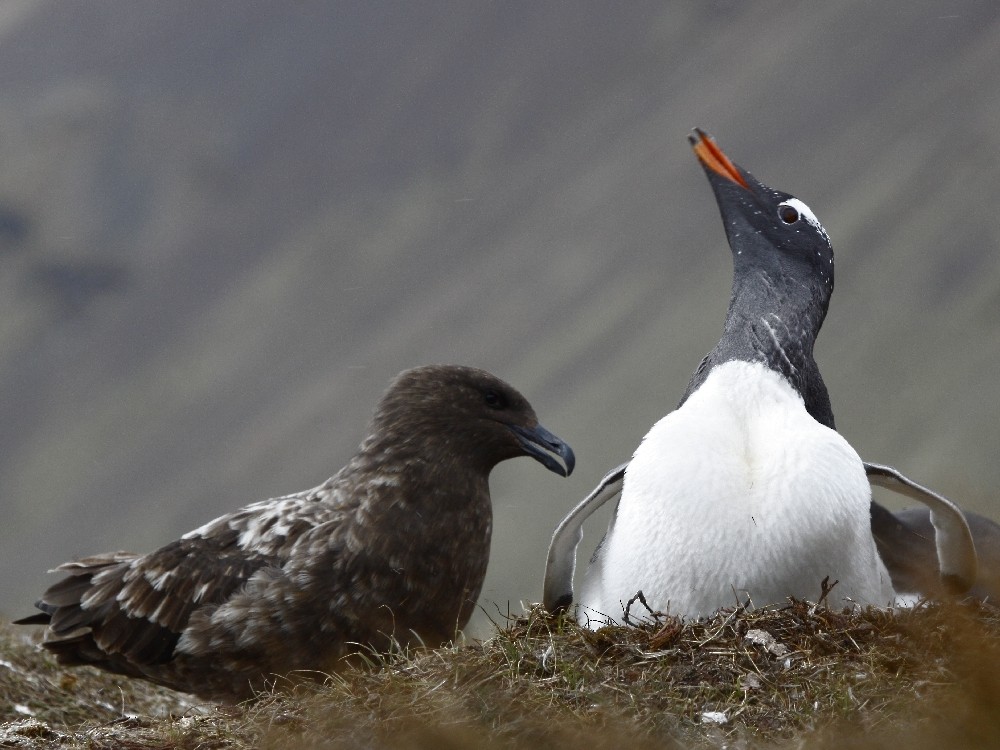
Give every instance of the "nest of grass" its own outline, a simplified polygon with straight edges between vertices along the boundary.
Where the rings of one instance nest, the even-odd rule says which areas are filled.
[[[586,630],[566,616],[551,616],[536,608],[510,619],[483,643],[370,657],[368,668],[352,668],[318,683],[298,683],[236,708],[203,707],[171,691],[85,669],[63,670],[6,626],[0,632],[0,722],[0,746],[118,748],[428,748],[493,748],[634,747],[852,747],[971,748],[1000,746],[1000,610],[980,603],[924,606],[892,613],[874,609],[839,612],[796,601],[780,608],[723,610],[711,618],[691,623],[661,616],[641,626]]]

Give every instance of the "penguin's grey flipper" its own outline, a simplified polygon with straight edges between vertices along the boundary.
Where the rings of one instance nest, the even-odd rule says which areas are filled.
[[[896,514],[873,500],[870,507],[872,532],[879,554],[891,577],[894,590],[900,595],[914,595],[922,598],[937,599],[943,595],[939,566],[934,540],[935,533],[929,519],[929,510],[924,508],[913,508]],[[903,516],[909,511],[915,511],[922,517],[914,519]]]
[[[928,598],[939,598],[943,593],[934,541],[935,534],[928,509],[920,507],[909,508],[893,513],[873,501],[871,509],[873,534],[880,554],[892,578],[894,587],[898,592],[916,594]],[[978,573],[975,583],[967,594],[978,599],[1000,602],[1000,524],[977,513],[964,512],[976,547]]]
[[[583,536],[582,524],[591,514],[621,492],[624,476],[628,463],[623,463],[605,475],[594,490],[567,514],[554,531],[548,552],[543,589],[543,604],[546,610],[553,613],[563,611],[572,604],[574,593],[573,582],[576,564],[576,550]]]
[[[914,482],[892,467],[863,462],[870,484],[897,492],[928,506],[927,525],[932,527],[936,561],[929,560],[925,540],[930,541],[929,529],[917,523],[923,511],[909,517],[894,514],[872,502],[872,531],[895,588],[902,593],[933,594],[935,590],[956,594],[967,593],[976,582],[978,571],[976,544],[965,514],[950,500]],[[928,571],[936,571],[939,577],[940,587],[931,585]],[[910,586],[916,586],[916,591],[907,591]]]

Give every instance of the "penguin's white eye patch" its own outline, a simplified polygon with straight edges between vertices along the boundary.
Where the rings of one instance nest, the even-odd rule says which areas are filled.
[[[790,222],[785,218],[785,212],[789,210],[796,213],[799,219],[803,219],[817,231],[825,241],[829,244],[830,240],[825,230],[815,215],[805,203],[796,198],[791,198],[779,204],[778,209],[780,218],[787,223],[794,223],[794,221]]]
[[[786,204],[784,204],[779,207],[779,216],[784,223],[788,224],[792,224],[799,220],[799,213],[795,208]]]

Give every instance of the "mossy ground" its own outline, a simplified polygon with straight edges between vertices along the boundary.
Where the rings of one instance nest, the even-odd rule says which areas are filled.
[[[481,643],[378,657],[377,663],[330,677],[325,683],[300,685],[238,707],[219,708],[137,681],[116,678],[88,669],[62,670],[19,629],[4,624],[0,635],[0,747],[130,748],[408,748],[434,750],[471,747],[500,748],[722,747],[739,748],[1000,748],[1000,610],[982,604],[936,605],[889,613],[873,609],[847,614],[796,602],[786,607],[754,611],[726,610],[707,620],[685,623],[667,617],[643,627],[584,630],[568,619],[534,610],[501,624],[494,636]]]

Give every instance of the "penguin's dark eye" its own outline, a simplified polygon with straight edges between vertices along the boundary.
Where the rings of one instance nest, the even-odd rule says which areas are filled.
[[[779,208],[779,216],[784,223],[789,224],[795,223],[799,218],[799,214],[797,210],[790,206],[786,205]]]
[[[507,407],[507,402],[505,397],[500,393],[492,389],[489,389],[484,392],[484,399],[487,405],[493,409],[500,410]]]

